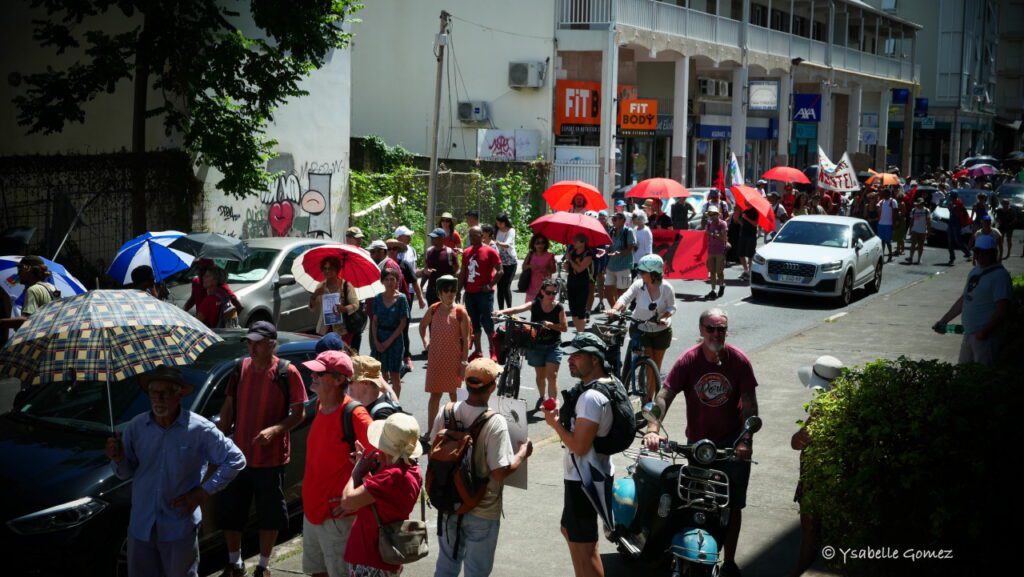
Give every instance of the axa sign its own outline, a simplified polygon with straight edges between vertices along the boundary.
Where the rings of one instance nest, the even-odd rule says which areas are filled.
[[[805,122],[819,122],[821,118],[821,94],[794,94],[793,116],[791,120]]]

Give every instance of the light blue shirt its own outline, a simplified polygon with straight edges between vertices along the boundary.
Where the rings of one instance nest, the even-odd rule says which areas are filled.
[[[122,479],[133,478],[129,534],[135,539],[148,542],[154,535],[159,542],[174,541],[185,538],[192,534],[202,518],[201,510],[198,506],[192,513],[183,515],[170,505],[173,500],[200,486],[211,495],[225,487],[245,466],[245,459],[239,448],[219,431],[214,424],[201,416],[182,408],[178,417],[167,429],[153,421],[151,411],[138,415],[129,422],[123,433],[123,457],[119,463],[111,463],[115,474]],[[204,482],[202,480],[209,464],[219,465],[215,473]]]
[[[996,305],[999,301],[1012,299],[1012,282],[1009,272],[1000,265],[995,264],[990,266],[1000,268],[980,276],[985,269],[977,266],[970,272],[963,293],[962,320],[965,334],[970,334],[980,330],[990,321],[996,310]]]

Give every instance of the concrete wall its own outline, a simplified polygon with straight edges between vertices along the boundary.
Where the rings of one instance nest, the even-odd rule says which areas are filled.
[[[443,158],[476,158],[477,128],[528,129],[540,131],[540,152],[549,158],[554,78],[554,3],[549,0],[519,0],[513,3],[466,0],[373,0],[358,14],[362,22],[354,26],[353,63],[352,136],[378,135],[389,144],[399,144],[419,155],[430,155],[436,66],[433,48],[440,24],[439,15],[443,9],[452,14],[452,40],[446,48],[446,73],[442,85],[439,156]],[[547,61],[547,77],[542,88],[513,89],[508,86],[508,65],[510,61]],[[487,101],[491,122],[477,126],[462,124],[457,117],[458,101]]]
[[[205,195],[195,222],[195,230],[207,230],[239,236],[333,236],[340,239],[348,216],[347,190],[350,125],[350,51],[333,52],[325,66],[300,83],[310,95],[285,104],[276,111],[274,121],[267,127],[267,136],[279,142],[274,151],[281,155],[269,163],[270,172],[284,171],[284,175],[264,190],[240,200],[225,196],[215,185],[222,177],[217,170],[203,166],[196,170]],[[28,74],[50,66],[61,67],[75,60],[75,53],[59,57],[51,50],[38,48],[32,38],[31,19],[45,17],[43,11],[32,12],[25,2],[12,2],[0,24],[0,54],[19,54],[18,58],[0,58],[0,134],[0,155],[39,154],[88,154],[129,150],[131,141],[132,84],[128,81],[119,82],[112,94],[102,94],[85,106],[85,123],[67,125],[60,134],[25,136],[25,128],[16,125],[16,110],[11,98],[21,87],[11,87],[12,73]],[[177,135],[165,136],[160,117],[147,122],[147,150],[176,148],[181,140]],[[109,17],[88,24],[83,29],[101,28],[109,32],[130,28],[133,23],[122,18]],[[148,104],[152,108],[163,102],[160,93],[151,93]],[[240,28],[252,32],[251,22],[238,20]]]

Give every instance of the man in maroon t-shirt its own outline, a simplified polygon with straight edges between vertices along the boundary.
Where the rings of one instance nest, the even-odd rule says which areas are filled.
[[[426,251],[424,257],[424,267],[417,272],[421,278],[421,283],[425,285],[425,295],[429,306],[439,301],[436,285],[436,280],[446,275],[459,276],[459,264],[458,255],[454,249],[448,247],[444,244],[447,234],[444,229],[439,227],[427,235],[431,240],[431,245]]]
[[[462,267],[459,276],[457,295],[465,291],[464,302],[472,324],[475,352],[471,355],[470,359],[482,356],[480,337],[481,327],[486,331],[492,360],[497,360],[497,351],[494,340],[494,323],[492,317],[494,302],[494,289],[503,272],[498,252],[482,242],[483,234],[480,227],[472,227],[469,231],[470,246],[463,252]]]
[[[290,431],[304,420],[307,395],[300,373],[294,364],[287,367],[287,396],[278,376],[280,359],[276,356],[277,332],[275,325],[265,321],[257,321],[251,326],[243,339],[248,346],[250,357],[243,360],[238,374],[230,378],[218,426],[226,435],[234,428],[231,437],[246,457],[247,466],[222,493],[219,507],[220,527],[224,532],[229,556],[228,565],[223,574],[232,577],[244,577],[246,573],[240,554],[242,531],[248,523],[250,506],[255,499],[259,537],[260,559],[253,576],[262,577],[266,572],[278,532],[288,529],[287,505],[284,494],[284,470],[290,459]]]
[[[743,434],[745,420],[758,413],[755,389],[757,384],[750,361],[741,350],[725,343],[728,327],[728,315],[717,307],[702,312],[699,321],[701,343],[684,352],[675,363],[667,376],[665,386],[655,399],[664,422],[667,412],[677,394],[683,393],[686,406],[686,435],[688,443],[707,438],[720,447],[732,447],[735,442],[737,461],[718,461],[713,466],[727,474],[729,481],[730,505],[732,511],[723,549],[724,563],[721,576],[738,575],[735,556],[749,477],[753,438],[748,434]],[[656,449],[662,439],[659,425],[651,423],[644,437],[644,444],[650,449]]]

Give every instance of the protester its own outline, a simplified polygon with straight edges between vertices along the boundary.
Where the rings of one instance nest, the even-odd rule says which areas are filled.
[[[793,500],[800,506],[801,540],[799,558],[791,577],[800,577],[815,561],[820,550],[820,519],[804,509],[803,496],[806,489],[803,478],[803,451],[810,443],[809,425],[814,417],[813,401],[809,409],[810,415],[799,429],[791,438],[791,448],[800,451],[800,476]],[[798,371],[798,376],[804,386],[823,392],[830,390],[833,381],[839,377],[844,367],[842,362],[831,356],[825,355],[818,358],[812,366],[801,367]]]
[[[302,364],[311,372],[312,380],[311,390],[318,396],[315,416],[308,432],[304,473],[302,481],[303,526],[302,533],[302,571],[315,577],[343,577],[349,574],[348,567],[343,558],[354,520],[353,516],[345,515],[340,505],[342,490],[351,477],[353,465],[349,455],[355,451],[356,441],[367,445],[367,430],[372,420],[367,410],[345,392],[354,373],[352,360],[345,352],[327,351]]]
[[[587,305],[587,296],[593,289],[592,265],[595,252],[588,247],[588,240],[585,234],[577,234],[574,239],[572,248],[568,252],[564,265],[567,272],[566,294],[567,294],[569,310],[572,317],[574,326],[577,332],[584,330],[588,314]]]
[[[460,234],[455,228],[455,223],[452,213],[448,212],[444,212],[441,216],[438,223],[438,227],[442,229],[445,233],[444,240],[444,246],[448,247],[461,253],[463,246],[463,240]]]
[[[678,198],[673,203],[671,207],[671,216],[672,228],[675,230],[689,230],[689,220],[695,215],[695,211],[693,207],[689,202],[682,198]]]
[[[497,360],[497,352],[492,315],[494,304],[493,292],[503,273],[498,252],[483,243],[483,233],[480,227],[472,227],[469,233],[470,245],[463,253],[463,265],[460,273],[456,297],[464,291],[464,302],[472,324],[474,352],[471,358],[483,355],[480,336],[481,330],[486,331],[490,352],[490,358]]]
[[[1012,237],[1017,224],[1017,218],[1016,209],[1010,205],[1010,198],[1000,198],[1001,206],[995,210],[996,220],[999,229],[1002,233],[1006,248],[1002,251],[1003,259],[1009,258],[1012,253]]]
[[[206,297],[208,292],[204,285],[205,272],[210,269],[220,270],[211,259],[196,259],[193,265],[196,271],[196,276],[191,279],[191,293],[189,299],[187,299],[182,308],[187,311],[194,306],[198,309],[199,306]],[[242,308],[241,304],[237,297],[225,282],[220,284],[222,291],[227,295],[235,309],[240,312]]]
[[[970,218],[973,228],[973,232],[975,232],[981,228],[981,219],[985,216],[989,216],[989,207],[987,201],[987,195],[984,193],[979,193],[976,198],[976,201],[971,210]]]
[[[543,325],[526,352],[528,365],[535,368],[537,389],[539,396],[536,406],[538,409],[548,397],[558,403],[557,373],[561,361],[560,334],[568,331],[568,322],[563,305],[557,302],[558,282],[548,277],[542,284],[540,292],[536,298],[519,306],[497,311],[495,315],[513,315],[530,310],[530,322]]]
[[[561,532],[567,541],[575,576],[580,577],[595,577],[605,574],[598,546],[598,514],[585,492],[579,469],[583,467],[598,470],[610,479],[614,474],[614,466],[609,455],[597,453],[594,447],[594,439],[609,435],[613,424],[613,414],[610,399],[593,387],[597,381],[609,378],[606,343],[594,334],[582,332],[562,348],[569,353],[568,363],[571,376],[580,380],[575,386],[578,396],[575,406],[563,423],[558,410],[544,410],[545,422],[555,431],[565,448],[563,463],[564,473],[564,503],[561,518]]]
[[[381,362],[382,368],[397,397],[401,395],[401,373],[405,351],[405,345],[402,337],[409,320],[409,306],[405,295],[398,291],[400,273],[387,267],[382,273],[381,279],[385,290],[373,298],[371,306],[370,338],[371,346],[371,356]]]
[[[872,190],[868,192],[865,198],[864,219],[868,221],[869,225],[876,234],[876,236],[879,232],[879,222],[880,214],[878,205],[879,201],[878,193]]]
[[[352,246],[362,247],[362,243],[365,236],[359,227],[350,227],[346,230],[345,243]]]
[[[705,296],[705,300],[712,300],[724,296],[725,283],[724,272],[726,255],[729,247],[728,240],[728,223],[720,217],[720,212],[717,206],[708,207],[707,215],[708,221],[705,227],[705,234],[707,238],[707,265],[711,287],[710,292]],[[717,293],[715,289],[716,285],[719,287]]]
[[[796,197],[793,210],[793,216],[802,216],[810,214],[809,209],[809,198],[807,194],[801,192]]]
[[[688,444],[706,438],[720,447],[736,447],[737,461],[716,462],[716,468],[728,475],[731,516],[723,544],[723,562],[720,575],[727,577],[740,575],[735,558],[750,472],[750,461],[752,453],[752,436],[742,436],[745,419],[758,414],[755,388],[757,383],[750,360],[741,350],[725,343],[728,330],[728,316],[722,309],[713,308],[703,312],[699,319],[701,343],[684,352],[675,363],[666,378],[665,387],[659,392],[655,401],[663,423],[673,401],[680,392],[684,394],[686,409],[686,436]],[[663,439],[658,423],[650,423],[643,442],[649,450],[656,450]]]
[[[633,269],[640,260],[640,259],[653,252],[653,234],[647,224],[647,218],[645,214],[641,212],[634,213],[632,221],[634,226],[634,235],[636,239],[636,248],[633,253]]]
[[[488,479],[485,495],[476,506],[462,515],[448,515],[439,529],[439,548],[434,577],[457,577],[463,568],[465,577],[485,577],[491,574],[497,544],[503,505],[502,497],[504,481],[517,470],[532,454],[533,447],[528,438],[513,449],[506,419],[500,414],[485,415],[488,410],[488,402],[495,389],[500,367],[491,359],[475,359],[466,369],[466,388],[468,393],[466,401],[450,404],[433,421],[429,438],[435,439],[442,429],[466,430],[484,418],[474,442],[472,457],[472,470],[475,477]]]
[[[422,480],[416,460],[421,456],[420,430],[416,419],[403,413],[396,413],[382,421],[374,421],[368,429],[368,447],[357,442],[352,474],[342,493],[341,507],[345,512],[356,516],[343,559],[350,565],[349,576],[354,577],[399,577],[402,567],[388,564],[381,559],[379,540],[380,526],[407,519],[420,495]]]
[[[893,257],[893,250],[892,243],[894,224],[900,217],[898,212],[899,208],[899,203],[891,197],[891,193],[888,188],[884,188],[881,194],[882,198],[877,202],[878,214],[878,228],[877,233],[883,244],[883,255],[887,250],[887,262],[891,262]]]
[[[17,265],[18,277],[18,282],[23,285],[25,298],[21,311],[22,317],[29,317],[42,307],[61,295],[53,284],[44,280],[50,274],[48,268],[40,257],[33,255],[27,255],[20,260]]]
[[[790,217],[794,216],[794,213],[796,198],[794,191],[793,185],[787,182],[784,186],[784,192],[781,200],[785,209]]]
[[[743,269],[739,277],[741,281],[746,281],[750,279],[752,260],[756,251],[759,214],[755,208],[751,207],[741,212],[737,211],[740,216],[740,225],[739,244],[737,252],[742,269]]]
[[[990,236],[982,236],[975,241],[974,254],[976,265],[969,275],[962,295],[932,327],[936,332],[944,333],[946,324],[957,316],[962,315],[963,333],[959,363],[975,362],[991,366],[995,362],[1004,338],[1003,324],[1011,317],[1013,293],[1011,275],[997,260],[997,250],[995,240]]]
[[[904,193],[901,191],[896,194],[895,200],[896,202],[896,209],[893,216],[893,237],[896,243],[896,256],[902,256],[905,251],[905,242],[907,231],[907,221],[909,217],[909,212]]]
[[[464,215],[466,222],[467,230],[471,230],[472,228],[481,226],[479,211],[475,210],[467,210]],[[471,240],[468,233],[464,241],[463,249],[467,248],[471,245]]]
[[[512,297],[511,284],[514,279],[518,265],[518,260],[516,252],[516,232],[507,214],[503,213],[496,216],[496,225],[497,231],[495,241],[499,255],[503,272],[501,279],[497,286],[497,300],[499,308],[512,305]]]
[[[777,192],[771,191],[768,196],[774,215],[774,229],[766,234],[766,241],[770,241],[778,232],[789,218],[785,208],[780,202],[780,198]]]
[[[157,575],[197,577],[199,561],[198,535],[202,519],[202,506],[210,496],[226,487],[247,464],[243,452],[208,420],[180,406],[182,399],[193,391],[193,385],[184,380],[180,369],[161,365],[139,377],[140,388],[149,396],[150,411],[138,415],[129,421],[120,435],[106,438],[105,453],[117,478],[132,479],[127,545],[127,574],[131,577],[149,577]],[[207,477],[206,472],[212,465],[214,472]]]
[[[260,555],[254,576],[262,577],[266,572],[278,532],[288,529],[287,507],[283,490],[285,466],[290,462],[290,431],[304,421],[307,393],[298,369],[275,355],[278,335],[274,325],[264,320],[252,324],[243,338],[249,353],[229,380],[218,426],[225,435],[233,430],[232,438],[246,457],[247,467],[226,489],[220,501],[220,527],[224,532],[229,558],[225,576],[244,577],[245,569],[241,554],[241,531],[249,524],[249,507],[255,498]]]
[[[522,274],[529,275],[529,283],[525,293],[526,302],[532,302],[539,293],[542,283],[556,273],[555,255],[549,252],[549,240],[542,235],[534,234],[530,240],[530,251],[524,260],[523,270]]]
[[[1003,235],[1000,230],[992,227],[992,215],[986,214],[981,217],[981,226],[974,234],[971,239],[972,248],[976,243],[978,238],[982,236],[988,236],[994,239],[997,250],[997,258],[996,262],[1001,262],[1003,259]]]
[[[727,202],[721,199],[718,189],[713,189],[708,192],[707,200],[702,208],[701,217],[701,227],[702,229],[706,227],[708,219],[708,212],[712,206],[719,209],[720,218],[724,220],[728,219],[729,213]]]
[[[970,259],[971,255],[963,240],[963,228],[971,224],[971,220],[962,201],[958,197],[957,193],[954,191],[949,194],[948,211],[949,217],[946,223],[947,233],[947,246],[949,253],[949,265],[952,266],[955,262],[955,256],[954,251],[958,249],[963,251],[965,259]]]
[[[222,269],[215,267],[208,267],[202,275],[202,287],[206,294],[196,305],[196,318],[209,328],[224,328],[227,324],[228,319],[227,314],[231,299],[224,287],[225,276]],[[235,311],[235,318],[237,321],[237,311]]]
[[[931,211],[925,207],[925,203],[923,197],[918,197],[914,202],[914,208],[910,211],[911,228],[910,226],[911,244],[908,257],[905,261],[909,264],[915,263],[914,258],[915,250],[918,254],[916,264],[920,264],[928,234],[931,226]]]
[[[671,319],[676,310],[674,292],[670,283],[663,279],[664,263],[660,256],[653,254],[644,257],[638,265],[639,277],[617,301],[609,312],[620,315],[630,304],[635,302],[636,307],[632,315],[634,319],[647,321],[635,327],[639,334],[631,334],[631,338],[638,338],[644,354],[653,360],[659,371],[666,351],[671,344],[672,338]],[[658,375],[648,374],[645,402],[651,400],[657,392],[656,385]]]
[[[167,300],[169,294],[166,286],[162,283],[156,283],[154,271],[149,265],[142,265],[135,268],[131,271],[132,282],[128,288],[145,292],[159,300]]]
[[[454,277],[446,276],[438,280],[439,303],[430,307],[419,324],[419,332],[424,350],[428,350],[428,359],[425,383],[425,391],[429,394],[427,422],[432,423],[437,412],[442,394],[447,394],[451,401],[455,401],[457,388],[461,385],[468,357],[472,331],[468,313],[464,307],[455,303],[457,281]]]
[[[651,229],[673,230],[672,218],[662,210],[663,202],[661,199],[650,199],[646,202],[650,203],[650,210],[649,221]]]
[[[390,387],[382,376],[380,362],[369,356],[358,355],[352,358],[353,374],[349,386],[349,393],[354,399],[362,404],[373,420],[383,420],[397,412],[402,412],[401,407],[393,397]]]
[[[400,290],[407,300],[408,307],[407,314],[407,321],[402,331],[403,353],[403,365],[399,373],[403,375],[413,369],[411,354],[411,344],[408,332],[412,312],[412,305],[414,297],[420,308],[425,309],[426,303],[419,285],[416,281],[416,273],[415,268],[404,256],[410,247],[404,242],[397,239],[389,239],[386,243],[388,247],[388,257],[398,263],[401,279],[405,282],[400,283]],[[399,232],[407,232],[400,227]]]
[[[317,317],[315,332],[322,336],[329,332],[335,332],[345,340],[351,342],[351,336],[348,335],[343,316],[350,315],[359,310],[360,304],[354,286],[338,277],[341,266],[339,257],[329,256],[323,259],[320,264],[320,269],[324,276],[324,280],[320,282],[310,297],[308,307]],[[339,301],[334,307],[333,313],[339,316],[340,321],[330,325],[325,324],[325,318],[322,303],[324,295],[335,294],[339,295]]]
[[[632,256],[636,248],[636,239],[634,231],[626,226],[626,216],[620,212],[612,216],[612,228],[610,235],[612,242],[608,253],[609,259],[605,276],[605,295],[608,302],[614,304],[622,292],[628,288],[631,282]]]
[[[439,299],[436,283],[438,279],[444,276],[457,276],[459,272],[459,263],[458,254],[455,249],[446,246],[447,234],[444,229],[439,227],[427,235],[431,240],[431,246],[427,248],[424,259],[424,268],[420,271],[421,283],[425,284],[425,295],[429,307],[435,304]]]

